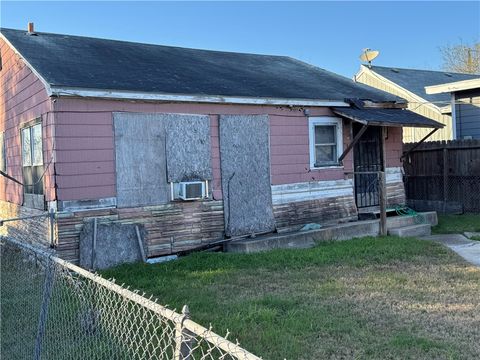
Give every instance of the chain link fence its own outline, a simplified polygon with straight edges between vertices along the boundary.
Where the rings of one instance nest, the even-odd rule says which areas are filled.
[[[189,313],[186,305],[181,314],[159,304],[155,301],[60,259],[47,252],[11,239],[3,238],[0,245],[1,265],[1,290],[0,294],[1,314],[1,359],[10,359],[173,359],[177,360],[214,359],[238,359],[251,360],[259,358],[240,347],[238,342],[234,343],[221,336],[189,319]]]
[[[463,176],[455,175],[451,176],[435,175],[406,175],[404,180],[406,193],[409,205],[420,210],[427,209],[432,209],[444,213],[480,213],[480,174],[478,175]]]

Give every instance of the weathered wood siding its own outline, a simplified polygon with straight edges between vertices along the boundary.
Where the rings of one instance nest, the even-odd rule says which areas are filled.
[[[353,180],[331,180],[329,181],[317,181],[305,182],[294,184],[278,185],[272,186],[272,198],[275,218],[277,228],[287,228],[308,223],[318,223],[322,225],[332,223],[344,222],[357,219],[358,214],[354,199],[353,190]]]
[[[455,111],[456,123],[457,139],[471,138],[474,139],[480,139],[480,92],[479,88],[474,90],[459,92],[455,94],[455,99],[457,103]]]
[[[360,83],[362,83],[400,97],[408,101],[408,109],[416,113],[446,125],[444,128],[439,130],[428,139],[431,140],[451,140],[453,136],[452,120],[450,115],[443,115],[440,111],[430,104],[422,104],[427,101],[414,96],[409,92],[397,86],[392,85],[382,80],[379,76],[371,74],[367,72],[362,72],[355,80]],[[408,143],[413,142],[418,142],[431,131],[431,129],[423,128],[405,127],[403,130],[403,134],[404,142]]]
[[[0,38],[0,48],[2,63],[2,69],[0,73],[0,132],[4,131],[7,151],[8,174],[22,182],[22,159],[20,130],[22,125],[37,118],[42,118],[43,146],[43,156],[45,167],[53,156],[54,118],[51,113],[52,103],[42,82],[28,67],[22,59],[4,40]],[[19,205],[23,203],[23,187],[0,176],[0,199]],[[54,172],[53,166],[50,166],[45,174],[44,183],[44,191],[47,202],[55,199]]]
[[[120,223],[124,224],[139,223],[144,225],[147,233],[145,241],[147,245],[147,255],[151,257],[163,255],[185,250],[204,245],[224,237],[223,205],[221,201],[203,201],[199,202],[174,202],[164,205],[117,209],[117,208],[88,211],[70,212],[59,213],[58,224],[58,235],[60,240],[57,249],[59,255],[63,258],[77,263],[79,259],[79,237],[84,225],[84,221],[96,217],[100,223]]]

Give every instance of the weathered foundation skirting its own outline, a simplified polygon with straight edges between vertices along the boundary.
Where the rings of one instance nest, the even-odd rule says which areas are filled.
[[[152,257],[190,249],[197,246],[207,244],[215,240],[222,239],[224,235],[223,206],[222,201],[207,201],[203,202],[176,202],[164,205],[122,209],[109,209],[58,213],[58,244],[57,251],[60,257],[71,261],[78,262],[79,256],[79,237],[84,225],[84,220],[97,218],[98,223],[143,224],[146,230],[147,256]]]
[[[277,229],[286,228],[309,223],[319,223],[319,224],[344,222],[351,220],[356,220],[358,216],[353,194],[353,182],[349,179],[344,180],[324,181],[314,181],[306,183],[298,183],[272,186],[272,200]]]
[[[404,188],[402,168],[398,167],[391,167],[386,169],[386,175],[387,197],[387,206],[402,205],[406,204],[405,187]]]
[[[50,242],[50,225],[47,212],[35,209],[25,207],[4,201],[0,201],[0,219],[3,220],[14,218],[24,217],[36,215],[45,215],[45,217],[9,222],[5,222],[0,228],[0,235],[6,236],[10,236],[20,241],[32,244],[39,244],[43,246],[48,246]]]
[[[273,207],[276,224],[278,229],[291,227],[308,223],[330,224],[335,223],[345,222],[358,219],[358,215],[353,196],[346,196],[342,197],[332,197],[306,201],[294,202],[277,205]]]
[[[193,202],[174,202],[162,205],[131,208],[109,208],[59,212],[57,218],[57,252],[60,257],[75,262],[79,262],[79,238],[85,222],[97,217],[99,223],[130,224],[144,224],[148,257],[160,256],[190,249],[224,239],[224,224],[223,201]],[[358,212],[355,204],[353,184],[352,180],[323,181],[272,186],[272,199],[276,228],[281,229],[292,228],[313,222],[325,225],[345,222],[358,219]],[[35,219],[6,223],[0,230],[2,235],[10,235],[21,241],[49,245],[49,227],[48,216],[44,218]],[[388,205],[405,204],[405,193],[400,168],[388,168],[387,174]],[[2,219],[47,213],[41,211],[27,208],[6,202],[1,202],[0,216]]]

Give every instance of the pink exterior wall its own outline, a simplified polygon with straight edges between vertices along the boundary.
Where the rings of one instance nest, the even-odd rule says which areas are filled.
[[[308,118],[301,113],[294,116],[287,116],[271,115],[270,118],[271,163],[272,185],[276,185],[311,181],[330,180],[337,180],[344,179],[344,171],[352,171],[352,165],[353,157],[351,151],[343,161],[344,167],[331,168],[310,170],[309,143],[309,129]],[[343,134],[344,148],[350,143],[351,137],[351,123],[348,121],[344,121],[343,128]],[[321,108],[319,109],[311,110],[311,116],[336,116],[327,108]]]
[[[214,198],[221,199],[220,156],[218,130],[219,114],[268,114],[270,118],[271,166],[271,180],[273,185],[322,180],[337,180],[346,178],[344,172],[352,170],[353,155],[351,151],[344,160],[344,167],[310,170],[309,165],[309,147],[308,118],[303,114],[303,109],[274,106],[257,106],[243,105],[199,104],[146,103],[122,101],[66,98],[59,98],[54,104],[56,127],[56,145],[57,155],[56,172],[58,189],[57,194],[59,200],[76,200],[115,197],[115,171],[113,127],[113,112],[125,112],[209,114],[211,118],[213,183],[211,184]],[[401,129],[391,128],[387,141],[387,166],[401,166],[399,160],[401,148]],[[343,135],[345,148],[351,140],[351,122],[344,121]],[[328,108],[310,108],[310,116],[334,116]]]
[[[402,167],[403,165],[399,158],[402,156],[403,150],[403,128],[399,127],[389,127],[387,131],[387,137],[385,141],[386,147],[386,157],[385,161],[387,167]]]
[[[43,126],[43,152],[45,166],[52,157],[53,139],[53,128],[52,103],[41,80],[28,68],[24,62],[3,39],[0,39],[0,48],[3,67],[0,73],[0,131],[5,131],[8,165],[7,171],[9,175],[23,182],[22,175],[21,146],[20,128],[23,124],[35,119],[41,117]],[[0,199],[19,204],[23,204],[23,190],[21,186],[0,175]],[[53,166],[50,165],[44,179],[46,201],[54,200],[55,196],[53,173]]]

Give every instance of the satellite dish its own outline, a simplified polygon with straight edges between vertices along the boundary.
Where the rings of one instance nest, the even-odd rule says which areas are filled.
[[[361,55],[360,54],[360,59],[364,62],[368,62],[369,66],[371,66],[371,62],[379,55],[379,51],[368,49],[370,48],[365,48],[367,49],[363,49],[363,51]]]

